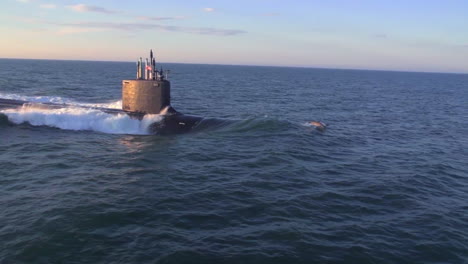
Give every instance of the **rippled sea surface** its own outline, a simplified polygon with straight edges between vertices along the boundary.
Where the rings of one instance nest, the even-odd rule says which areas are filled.
[[[72,107],[58,111],[39,109],[2,109],[0,115],[0,263],[468,263],[468,75],[320,69],[231,66],[164,64],[165,69],[171,69],[172,105],[182,113],[229,120],[227,125],[201,129],[193,133],[167,136],[149,135],[140,121]],[[121,80],[134,78],[135,63],[25,60],[1,60],[0,65],[0,97],[45,102],[58,102],[119,107]],[[306,123],[313,120],[325,122],[328,127],[323,133]]]

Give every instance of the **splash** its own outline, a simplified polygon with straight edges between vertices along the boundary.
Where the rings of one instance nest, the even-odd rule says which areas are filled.
[[[12,95],[6,96],[0,93],[0,97],[39,103],[51,103],[68,104],[62,108],[55,109],[32,104],[24,105],[20,108],[0,110],[0,113],[5,115],[10,122],[17,124],[27,123],[34,126],[46,126],[69,130],[87,130],[113,134],[124,134],[143,135],[150,134],[149,128],[151,124],[162,120],[162,115],[145,115],[142,120],[134,119],[124,113],[112,114],[106,113],[98,109],[82,108],[84,107],[120,108],[121,101],[99,104],[81,103],[59,97],[36,97]]]
[[[29,96],[14,94],[8,94],[0,93],[0,98],[24,101],[38,103],[46,103],[63,104],[79,106],[90,107],[106,108],[115,109],[122,109],[122,101],[120,100],[115,101],[106,103],[88,103],[78,102],[74,100],[57,96]]]
[[[17,100],[40,103],[46,103],[67,104],[76,104],[76,101],[70,99],[54,96],[29,96],[14,94],[8,94],[0,93],[0,98],[16,100]]]

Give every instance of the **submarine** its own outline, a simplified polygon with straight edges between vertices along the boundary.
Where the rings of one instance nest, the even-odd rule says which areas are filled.
[[[161,67],[158,71],[155,57],[150,49],[150,59],[146,58],[145,61],[140,57],[136,64],[136,78],[131,80],[122,80],[122,109],[104,108],[72,105],[74,107],[80,107],[90,109],[94,109],[111,114],[126,114],[132,118],[141,120],[146,115],[159,115],[163,118],[149,126],[150,133],[163,135],[185,133],[192,131],[194,127],[200,124],[204,118],[196,116],[186,115],[175,110],[171,105],[171,84],[168,78],[169,71],[164,71]],[[10,99],[4,99],[0,98],[0,109],[13,108],[19,108],[25,106],[30,106],[42,108],[56,109],[70,107],[71,105],[51,103],[41,103]]]

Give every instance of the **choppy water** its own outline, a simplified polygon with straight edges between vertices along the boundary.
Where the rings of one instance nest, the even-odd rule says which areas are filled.
[[[182,113],[230,120],[229,125],[203,129],[195,133],[170,136],[146,135],[146,123],[97,111],[74,108],[50,110],[28,108],[2,111],[0,115],[0,263],[468,263],[468,75],[257,67],[166,64],[172,71],[172,105]],[[20,60],[0,60],[0,97],[24,99],[35,101],[119,107],[121,80],[134,77],[134,63]],[[311,120],[321,120],[330,126],[322,133],[306,123]]]

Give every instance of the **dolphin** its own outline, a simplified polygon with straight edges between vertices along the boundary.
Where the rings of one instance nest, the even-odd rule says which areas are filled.
[[[325,130],[327,126],[325,123],[318,121],[311,121],[309,122],[308,123],[308,124],[314,127],[318,130],[322,132],[325,131]]]

